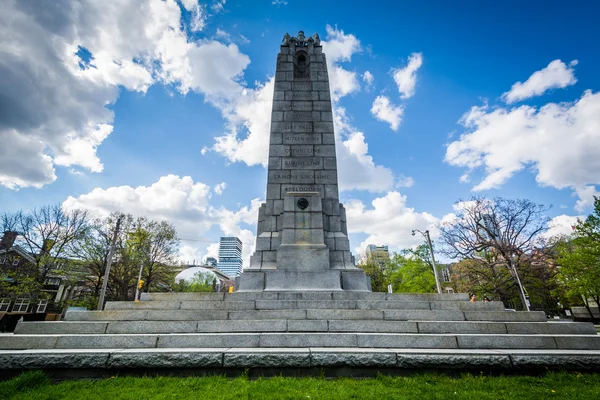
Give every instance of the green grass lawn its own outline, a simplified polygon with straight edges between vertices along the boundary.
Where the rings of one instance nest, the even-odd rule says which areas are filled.
[[[548,373],[543,376],[475,376],[466,374],[458,378],[441,375],[415,375],[407,377],[392,377],[382,376],[372,379],[353,379],[289,378],[279,377],[250,380],[244,377],[229,379],[221,376],[180,378],[170,377],[115,377],[111,379],[67,381],[54,384],[42,372],[29,372],[11,380],[0,382],[0,399],[79,399],[90,400],[103,399],[307,399],[419,399],[471,399],[475,400],[494,399],[600,399],[600,374]]]

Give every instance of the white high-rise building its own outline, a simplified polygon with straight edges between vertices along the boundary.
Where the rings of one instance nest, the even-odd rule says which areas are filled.
[[[224,273],[232,278],[239,275],[242,270],[242,242],[236,237],[221,237],[220,240],[217,268]]]

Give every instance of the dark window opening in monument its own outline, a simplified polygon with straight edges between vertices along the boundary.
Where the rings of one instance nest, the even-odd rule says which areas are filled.
[[[297,56],[297,57],[295,65],[295,72],[294,77],[299,78],[308,78],[308,71],[306,57],[303,53]]]

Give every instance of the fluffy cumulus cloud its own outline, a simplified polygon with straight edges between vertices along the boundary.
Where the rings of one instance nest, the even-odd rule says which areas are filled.
[[[186,26],[181,17],[182,10],[192,13],[192,25],[203,10],[195,1],[147,0],[140,2],[99,2],[87,0],[79,2],[50,2],[41,7],[35,2],[7,0],[0,15],[0,122],[0,184],[10,188],[39,187],[55,181],[55,166],[80,167],[92,172],[102,172],[103,166],[95,151],[111,133],[114,114],[106,105],[114,104],[118,97],[120,87],[133,91],[144,92],[155,83],[170,85],[183,94],[192,89],[213,98],[230,98],[244,91],[238,81],[250,60],[233,44],[227,45],[213,40],[189,41],[185,30],[201,30],[201,25]]]
[[[390,71],[397,86],[402,99],[407,99],[413,96],[415,92],[417,77],[417,71],[422,66],[423,60],[422,53],[412,53],[409,57],[407,65],[403,68],[395,68]]]
[[[242,207],[238,210],[229,210],[222,207],[217,207],[211,204],[212,194],[210,186],[199,182],[194,182],[190,176],[181,177],[174,175],[166,175],[150,186],[139,186],[134,188],[129,186],[112,187],[105,189],[97,188],[90,192],[76,197],[69,196],[63,203],[64,209],[87,209],[95,216],[104,217],[116,211],[143,216],[157,220],[165,220],[174,224],[180,237],[184,239],[180,251],[180,258],[188,263],[194,260],[200,261],[205,255],[213,255],[218,247],[218,238],[213,244],[207,244],[211,228],[218,227],[224,235],[238,236],[244,243],[244,260],[246,264],[254,246],[255,235],[248,228],[256,223],[260,201],[256,199],[252,200],[251,205]]]
[[[437,238],[438,232],[436,227],[439,220],[431,214],[424,212],[418,212],[407,206],[407,198],[396,191],[392,191],[383,196],[372,201],[371,208],[367,208],[360,200],[348,200],[345,205],[348,221],[348,228],[350,233],[365,233],[369,236],[354,250],[359,254],[363,252],[368,244],[387,245],[396,251],[402,249],[422,244],[424,239],[420,236],[412,236],[412,229],[429,230],[433,239]]]
[[[214,187],[214,192],[219,195],[223,194],[224,191],[226,187],[227,186],[225,182],[222,182],[218,184]]]
[[[376,97],[372,104],[371,113],[376,119],[380,121],[387,122],[392,130],[397,131],[399,127],[402,117],[404,110],[402,106],[396,105],[390,102],[390,99],[385,96],[381,95]]]
[[[335,106],[333,110],[338,170],[338,174],[340,190],[367,190],[373,192],[382,192],[391,189],[394,184],[394,174],[389,168],[375,164],[373,157],[368,154],[368,145],[366,142],[364,133],[358,130],[350,124],[349,119],[346,114],[346,110],[340,106]]]
[[[568,66],[558,59],[549,63],[549,65],[541,70],[535,72],[524,82],[516,82],[511,88],[511,90],[503,94],[502,98],[506,103],[510,104],[536,96],[539,96],[549,90],[559,88],[564,88],[575,84],[577,80],[574,75],[574,71],[573,67],[578,64],[577,60],[571,61]]]
[[[361,51],[360,41],[353,34],[345,34],[343,30],[327,25],[326,30],[327,35],[326,40],[322,41],[323,51],[326,55],[332,99],[336,101],[342,97],[359,90],[360,86],[356,72],[350,71],[343,68],[340,63],[351,61],[352,55]]]
[[[468,171],[483,168],[486,177],[472,188],[476,191],[499,187],[516,173],[526,167],[531,167],[536,174],[536,180],[540,185],[553,187],[558,189],[571,188],[579,199],[576,205],[576,210],[581,211],[593,203],[593,195],[598,193],[596,187],[600,181],[600,94],[587,90],[577,101],[570,103],[549,103],[539,108],[524,105],[516,108],[497,108],[491,109],[486,105],[473,107],[462,118],[460,122],[467,130],[459,139],[449,144],[446,150],[445,161],[451,165],[466,167]],[[468,175],[460,180],[468,181]]]
[[[227,122],[228,132],[224,135],[215,138],[215,143],[212,149],[226,157],[232,162],[243,162],[249,165],[266,165],[268,157],[269,133],[274,87],[274,77],[264,84],[257,84],[256,89],[244,89],[237,98],[231,101],[221,103],[220,107]]]
[[[542,236],[542,238],[547,239],[551,239],[559,237],[570,236],[574,231],[574,229],[579,219],[585,219],[585,217],[579,216],[570,216],[563,214],[551,219],[548,223],[548,229]]]

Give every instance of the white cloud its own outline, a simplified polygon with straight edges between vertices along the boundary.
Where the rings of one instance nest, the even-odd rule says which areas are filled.
[[[589,186],[577,187],[575,189],[575,194],[579,197],[574,207],[576,211],[582,212],[589,207],[593,206],[595,200],[594,197],[600,197],[600,192],[597,191],[593,185],[587,185]]]
[[[214,1],[211,7],[212,11],[216,13],[224,12],[225,10],[224,5],[225,7],[226,1],[227,0],[217,0],[215,1]]]
[[[228,123],[229,133],[223,136],[216,137],[213,150],[223,155],[233,162],[243,162],[250,166],[261,164],[267,166],[270,122],[274,88],[274,77],[263,85],[259,85],[254,89],[245,89],[238,98],[230,103],[221,105],[222,112]]]
[[[222,194],[227,186],[228,185],[224,182],[217,184],[214,188],[214,192],[219,195],[223,195]]]
[[[416,82],[417,78],[416,74],[418,69],[422,66],[423,60],[422,53],[412,53],[409,57],[407,66],[403,68],[397,68],[390,71],[396,83],[402,99],[407,99],[413,96],[415,92]]]
[[[472,189],[476,191],[499,187],[517,172],[530,165],[536,173],[536,180],[540,185],[553,187],[558,189],[571,188],[580,197],[577,206],[579,211],[591,204],[591,196],[597,192],[594,186],[600,184],[600,101],[600,93],[594,93],[588,90],[584,92],[581,98],[572,103],[549,103],[538,109],[526,105],[515,108],[497,108],[490,110],[487,105],[474,107],[462,117],[460,122],[468,131],[460,136],[459,140],[452,142],[446,149],[445,161],[452,165],[468,168],[469,171],[481,168],[485,169],[486,177]]]
[[[349,71],[340,66],[339,63],[344,62],[350,62],[353,55],[361,51],[360,41],[353,34],[345,34],[343,30],[326,25],[326,31],[327,35],[326,40],[322,40],[323,51],[326,55],[327,66],[328,70],[330,87],[333,102],[337,101],[342,97],[359,90],[360,86],[356,72]]]
[[[402,117],[404,110],[402,106],[395,105],[391,103],[388,97],[381,95],[376,97],[372,105],[371,113],[376,119],[380,121],[387,122],[392,130],[397,131],[399,127]]]
[[[533,73],[524,83],[520,82],[513,84],[510,91],[503,94],[502,98],[506,103],[511,104],[522,100],[541,95],[550,89],[563,88],[576,84],[577,80],[574,75],[574,71],[573,67],[577,64],[577,60],[571,61],[568,66],[558,59],[549,63],[547,67]]]
[[[368,71],[363,72],[362,79],[365,83],[365,91],[370,92],[373,88],[374,90],[374,77],[371,72],[367,70]]]
[[[274,0],[270,3],[273,5],[275,5],[279,7],[279,6],[283,5],[287,5],[288,3],[287,1],[283,0]]]
[[[414,180],[412,177],[400,176],[397,180],[394,186],[397,188],[402,187],[412,187],[414,184]]]
[[[581,216],[570,216],[563,214],[551,219],[547,225],[549,229],[540,236],[545,239],[550,239],[558,237],[569,236],[574,232],[574,228],[576,225],[579,219],[585,219]]]
[[[180,0],[185,9],[191,13],[190,30],[194,32],[203,30],[207,24],[208,15],[205,10],[204,6],[200,5],[198,0]]]
[[[382,192],[391,189],[394,184],[394,175],[390,169],[380,165],[376,165],[372,157],[368,153],[368,145],[365,140],[365,135],[350,124],[346,115],[346,111],[343,107],[335,106],[333,110],[334,118],[334,129],[335,133],[339,184],[341,191],[354,189],[361,190],[367,190],[373,192]]]
[[[119,94],[119,87],[144,93],[153,83],[172,85],[183,94],[193,89],[210,97],[230,98],[244,91],[238,80],[250,61],[234,44],[228,45],[208,40],[189,43],[182,23],[180,5],[174,0],[146,0],[142,2],[97,2],[89,0],[39,6],[32,2],[10,1],[3,3],[3,11],[0,15],[0,35],[3,50],[0,54],[0,134],[4,151],[10,150],[20,162],[8,163],[5,156],[0,163],[0,184],[15,189],[29,186],[40,187],[56,180],[55,165],[81,167],[91,172],[102,172],[103,165],[96,153],[98,147],[112,133],[113,113],[107,106],[115,103]],[[183,1],[181,6],[192,11],[199,7],[197,2]],[[90,58],[83,49],[90,51]]]
[[[429,213],[423,212],[419,213],[406,205],[406,197],[395,191],[391,191],[384,196],[372,201],[372,208],[368,209],[360,200],[348,200],[345,205],[348,222],[348,229],[350,233],[365,233],[369,236],[354,250],[361,255],[368,244],[388,245],[396,251],[423,243],[423,238],[419,236],[411,236],[412,229],[429,230],[433,239],[437,238],[438,232],[436,226],[439,220]]]
[[[203,254],[214,250],[215,242],[218,249],[218,238],[204,251],[209,230],[217,225],[225,235],[238,236],[244,245],[244,262],[247,264],[254,245],[254,234],[248,229],[243,228],[242,225],[255,225],[258,213],[259,199],[252,200],[250,207],[245,206],[236,211],[210,205],[212,197],[210,187],[200,182],[194,182],[190,176],[182,177],[168,174],[149,186],[139,186],[135,188],[128,186],[111,187],[106,189],[97,188],[86,194],[76,197],[69,196],[63,203],[63,208],[68,209],[79,208],[89,210],[94,216],[105,217],[116,211],[147,217],[156,220],[165,220],[174,224],[180,237],[187,239],[182,242],[180,257],[183,261],[192,261],[189,259],[201,259]]]
[[[231,42],[231,35],[227,32],[219,28],[217,28],[216,33],[216,37],[227,42]]]
[[[236,211],[232,211],[222,208],[215,212],[219,219],[219,225],[225,236],[237,236],[242,242],[242,255],[244,266],[249,266],[250,257],[254,251],[256,238],[254,233],[255,229],[250,230],[241,228],[240,224],[252,225],[257,222],[258,215],[258,211],[262,201],[258,199],[252,199],[250,207],[245,206]]]
[[[322,44],[329,60],[334,63],[351,61],[353,55],[361,51],[361,45],[359,40],[352,34],[345,34],[343,30],[337,28],[337,26],[333,27],[329,25],[326,25],[327,41],[322,41]]]

